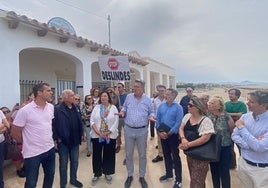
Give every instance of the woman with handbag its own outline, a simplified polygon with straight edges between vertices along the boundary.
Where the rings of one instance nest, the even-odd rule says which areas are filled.
[[[201,99],[193,96],[188,104],[188,111],[189,113],[185,115],[182,121],[179,131],[181,142],[178,149],[186,150],[190,148],[202,145],[208,141],[213,133],[214,133],[214,129],[213,124],[210,119],[206,117],[207,111],[204,104]],[[200,160],[190,156],[186,156],[190,177],[190,188],[205,188],[205,181],[206,177],[209,167],[209,161],[205,160]]]
[[[8,122],[3,112],[0,109],[0,188],[4,188],[3,173],[4,154],[4,143],[5,139],[4,135],[5,131],[7,131],[9,128],[10,127]]]
[[[211,162],[210,165],[211,174],[214,188],[230,188],[231,186],[230,173],[229,169],[229,165],[231,158],[231,147],[232,143],[231,139],[231,135],[235,126],[233,120],[230,115],[226,112],[223,110],[225,109],[224,102],[222,98],[223,97],[214,96],[208,103],[208,108],[209,112],[208,117],[212,120],[216,134],[220,134],[222,137],[220,157],[219,161],[215,162]]]
[[[92,130],[91,132],[93,149],[93,156],[92,160],[93,170],[94,176],[91,182],[91,186],[95,186],[98,181],[100,176],[105,175],[105,179],[108,185],[112,183],[112,179],[111,175],[115,173],[115,165],[116,157],[115,152],[116,140],[118,133],[118,127],[119,119],[118,115],[118,111],[115,105],[112,104],[112,100],[108,92],[106,90],[100,94],[100,104],[96,105],[93,110],[91,115],[90,122]]]

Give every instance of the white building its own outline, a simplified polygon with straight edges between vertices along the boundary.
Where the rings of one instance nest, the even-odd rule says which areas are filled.
[[[43,82],[49,83],[52,87],[57,97],[63,89],[72,89],[83,97],[84,95],[89,93],[91,87],[101,87],[113,85],[118,82],[102,82],[98,62],[98,56],[110,56],[125,55],[129,57],[129,63],[132,81],[135,79],[143,79],[147,83],[146,92],[149,96],[154,91],[157,84],[163,84],[169,87],[175,88],[175,69],[158,62],[149,58],[142,58],[136,53],[127,54],[89,40],[66,31],[49,25],[45,23],[41,23],[24,15],[18,15],[14,12],[8,12],[0,9],[0,29],[1,33],[0,38],[1,46],[0,55],[1,59],[0,102],[0,106],[12,107],[15,103],[20,102],[26,99],[28,94],[36,83]],[[131,90],[131,82],[126,84]]]

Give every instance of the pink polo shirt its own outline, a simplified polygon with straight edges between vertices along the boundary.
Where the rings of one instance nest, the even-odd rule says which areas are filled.
[[[17,114],[13,123],[15,125],[19,127],[23,127],[22,132],[23,142],[23,146],[22,153],[24,158],[28,158],[36,156],[48,151],[55,146],[52,137],[52,120],[54,117],[54,108],[52,104],[47,103],[44,109],[40,108],[33,100],[32,102],[20,109]]]

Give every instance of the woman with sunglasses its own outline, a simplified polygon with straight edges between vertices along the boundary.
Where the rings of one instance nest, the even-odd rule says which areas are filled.
[[[180,146],[179,144],[179,149],[186,150],[192,147],[198,146],[204,144],[210,139],[210,135],[214,133],[214,129],[212,121],[207,117],[207,111],[204,104],[201,99],[196,97],[192,97],[188,104],[188,111],[189,113],[185,115],[182,121],[179,131],[181,142]],[[190,188],[205,188],[205,181],[206,177],[209,167],[209,163],[210,162],[196,159],[189,156],[186,156],[189,171],[190,175]]]
[[[82,118],[84,126],[84,128],[86,136],[87,153],[87,157],[90,157],[91,155],[91,138],[90,131],[91,133],[90,120],[91,114],[93,110],[94,106],[94,104],[93,99],[91,95],[86,95],[85,98],[81,113],[82,113]]]
[[[230,115],[226,112],[225,111],[224,101],[223,101],[222,97],[216,96],[214,96],[208,103],[208,107],[209,113],[208,117],[212,120],[216,134],[220,134],[222,136],[221,149],[220,160],[216,162],[211,162],[210,165],[210,169],[214,188],[230,188],[231,186],[230,173],[229,169],[229,165],[231,158],[231,147],[232,143],[231,139],[231,135],[235,126],[233,120]]]

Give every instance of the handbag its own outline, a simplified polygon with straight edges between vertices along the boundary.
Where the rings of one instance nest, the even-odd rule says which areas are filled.
[[[168,133],[169,132],[171,128],[167,125],[165,123],[161,123],[157,129],[157,131],[161,132],[165,132]]]
[[[20,152],[17,144],[15,140],[11,137],[10,133],[10,129],[8,129],[5,134],[4,149],[4,159],[6,160],[13,159],[19,156],[20,154]]]
[[[194,147],[192,147],[186,150],[184,150],[184,154],[198,160],[209,161],[214,162],[219,161],[220,157],[221,147],[221,139],[222,141],[221,135],[216,134],[212,134],[209,140],[205,143],[201,145]],[[198,128],[196,129],[197,131],[199,127],[203,120],[200,120],[202,121],[198,124]]]
[[[185,154],[191,157],[199,160],[212,161],[214,162],[219,161],[220,157],[221,147],[221,135],[216,134],[212,134],[209,141],[199,146],[188,148],[190,149],[184,150],[184,152]]]

